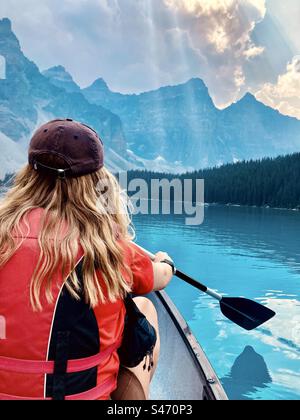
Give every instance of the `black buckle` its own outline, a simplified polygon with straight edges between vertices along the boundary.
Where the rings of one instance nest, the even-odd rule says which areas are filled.
[[[57,169],[58,177],[60,179],[65,180],[66,178],[66,170],[62,169]]]

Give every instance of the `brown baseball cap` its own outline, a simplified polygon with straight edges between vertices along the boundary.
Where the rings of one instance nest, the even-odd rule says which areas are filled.
[[[62,120],[58,119],[49,122],[41,126],[34,134],[31,140],[29,148],[29,162],[37,171],[42,170],[52,171],[57,176],[62,178],[69,177],[78,177],[96,172],[104,166],[104,149],[103,142],[95,131],[86,125],[71,119]],[[64,168],[55,168],[42,164],[42,156],[46,155],[55,156],[61,158],[66,164]]]

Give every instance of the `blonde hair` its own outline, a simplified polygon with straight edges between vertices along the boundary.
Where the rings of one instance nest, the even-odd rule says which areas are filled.
[[[133,230],[130,231],[131,221],[127,210],[127,206],[123,204],[121,189],[117,180],[107,169],[103,168],[92,174],[76,178],[59,179],[48,174],[37,172],[29,164],[17,174],[13,185],[0,204],[0,267],[7,263],[20,246],[28,233],[20,231],[22,219],[28,229],[28,222],[26,217],[31,210],[38,208],[44,208],[38,239],[40,255],[31,280],[30,291],[30,299],[34,310],[42,310],[41,295],[44,291],[48,303],[53,303],[53,278],[60,268],[64,278],[73,270],[65,285],[73,297],[79,299],[80,284],[75,271],[80,244],[84,252],[83,271],[83,291],[86,302],[93,307],[106,301],[106,293],[108,300],[113,302],[131,292],[128,280],[131,271],[125,266],[122,248],[116,237],[129,241],[133,239]],[[107,293],[102,290],[96,271],[101,270]],[[53,160],[45,159],[44,163],[53,164]],[[60,167],[61,162],[56,162],[56,167]],[[16,236],[23,238],[17,242]]]

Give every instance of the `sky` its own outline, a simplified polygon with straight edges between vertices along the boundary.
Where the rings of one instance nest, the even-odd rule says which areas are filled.
[[[300,0],[295,0],[39,0],[0,0],[0,17],[9,17],[13,24],[13,29],[20,40],[24,53],[43,70],[56,65],[63,65],[81,87],[85,87],[101,76],[112,90],[124,93],[137,93],[155,89],[166,85],[183,83],[193,77],[199,77],[203,79],[216,106],[224,108],[241,98],[248,91],[254,94],[258,99],[288,115],[300,118]]]

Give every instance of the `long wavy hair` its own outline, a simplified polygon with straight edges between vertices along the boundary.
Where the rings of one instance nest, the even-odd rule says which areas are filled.
[[[84,293],[86,302],[93,307],[108,300],[113,302],[130,292],[130,269],[125,265],[122,247],[116,237],[128,241],[132,240],[134,235],[127,206],[122,197],[122,192],[118,181],[107,169],[103,168],[92,174],[76,178],[61,179],[52,175],[36,171],[28,164],[15,177],[13,186],[7,193],[0,203],[0,267],[7,263],[21,245],[28,232],[22,232],[21,225],[28,225],[26,218],[31,209],[44,208],[38,239],[40,255],[31,280],[30,293],[31,304],[34,310],[42,310],[41,296],[44,292],[48,303],[53,303],[53,281],[56,271],[60,269],[64,278],[72,271],[65,285],[74,298],[79,299],[80,293]],[[83,270],[83,289],[82,291],[75,269],[80,245],[84,251]],[[42,163],[61,169],[64,163],[58,158],[45,156]],[[102,290],[97,273],[100,269],[107,291]],[[20,237],[19,242],[15,237]]]

